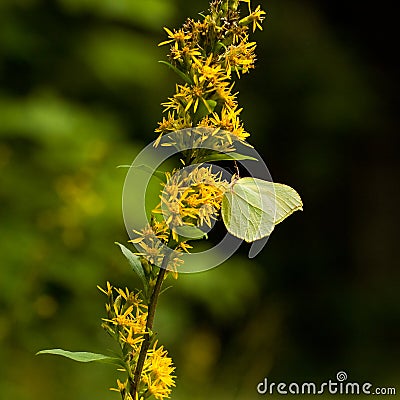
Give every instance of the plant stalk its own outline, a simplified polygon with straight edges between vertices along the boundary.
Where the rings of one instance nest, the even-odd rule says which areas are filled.
[[[146,332],[147,332],[144,336],[144,340],[142,343],[141,348],[135,370],[133,384],[130,389],[130,393],[134,400],[136,395],[138,391],[145,360],[150,344],[154,319],[158,298],[160,294],[162,285],[167,269],[168,262],[169,256],[165,255],[157,277],[157,280],[152,293],[148,307],[148,314],[146,324]]]

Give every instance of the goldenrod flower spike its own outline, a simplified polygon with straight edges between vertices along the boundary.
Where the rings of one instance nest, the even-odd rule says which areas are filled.
[[[171,67],[181,76],[185,77],[185,83],[176,85],[175,94],[162,104],[167,115],[162,120],[156,130],[159,135],[154,146],[159,145],[162,135],[182,129],[195,127],[220,128],[229,132],[238,140],[245,141],[249,134],[245,131],[237,113],[228,111],[239,109],[236,98],[237,93],[233,93],[232,71],[239,78],[254,68],[256,58],[255,53],[256,43],[249,41],[248,25],[252,25],[253,33],[257,28],[262,29],[261,24],[265,17],[265,12],[258,6],[252,12],[250,0],[240,0],[247,4],[249,15],[240,19],[238,10],[239,0],[228,0],[224,1],[212,1],[210,7],[210,14],[206,15],[201,22],[189,18],[180,30],[172,30],[164,27],[169,39],[159,44],[171,44],[169,58]],[[230,135],[224,134],[230,145],[233,143]]]
[[[134,230],[131,242],[137,248],[137,254],[120,244],[121,250],[140,279],[144,289],[131,291],[127,288],[115,288],[108,281],[105,288],[98,286],[99,290],[106,295],[106,316],[102,320],[102,326],[118,345],[119,357],[110,357],[92,353],[77,354],[61,351],[62,355],[87,362],[88,354],[90,360],[107,360],[118,364],[118,371],[124,372],[126,380],[117,380],[116,388],[110,389],[120,393],[122,400],[169,399],[176,380],[174,365],[166,350],[154,339],[153,324],[157,303],[165,278],[170,275],[177,278],[179,268],[183,266],[185,256],[192,248],[183,232],[196,232],[197,236],[190,240],[196,240],[205,236],[204,232],[220,217],[224,199],[231,184],[211,167],[205,165],[209,157],[222,152],[234,152],[238,141],[245,144],[249,134],[245,129],[240,118],[241,111],[234,88],[234,78],[240,78],[254,68],[256,43],[249,40],[250,24],[253,31],[260,27],[266,13],[258,7],[252,12],[250,0],[211,0],[209,13],[200,20],[188,19],[180,29],[163,28],[168,38],[158,46],[169,45],[168,65],[180,77],[174,92],[162,105],[164,114],[155,131],[157,135],[154,146],[174,146],[178,148],[189,138],[192,147],[181,153],[181,169],[171,171],[162,176],[164,184],[160,187],[159,204],[151,213],[151,218],[147,225]],[[240,19],[240,3],[247,3],[248,15]],[[176,134],[172,140],[169,135],[172,131]],[[53,354],[60,354],[60,350],[54,350]]]
[[[210,14],[203,16],[202,22],[189,19],[179,30],[164,28],[168,38],[158,45],[170,45],[168,66],[184,81],[176,84],[175,93],[162,103],[164,116],[155,131],[158,135],[153,146],[176,146],[179,141],[179,137],[170,142],[161,140],[165,134],[191,128],[209,128],[198,133],[198,137],[192,139],[199,145],[211,137],[219,143],[219,149],[234,151],[234,140],[245,142],[249,135],[240,119],[241,108],[237,104],[237,93],[233,93],[234,84],[232,80],[234,76],[240,77],[254,68],[256,43],[249,41],[249,24],[253,29],[260,28],[265,14],[258,6],[252,13],[250,0],[212,0],[210,6]],[[176,171],[166,174],[159,204],[152,212],[154,216],[149,225],[136,233],[138,237],[132,240],[142,250],[136,254],[141,257],[152,292],[148,310],[146,329],[151,330],[157,298],[166,273],[162,268],[159,272],[151,265],[161,265],[170,269],[177,278],[177,267],[183,264],[178,253],[190,251],[191,247],[178,233],[181,226],[194,227],[211,226],[213,221],[219,218],[223,196],[229,185],[209,167],[201,166],[202,158],[207,156],[207,151],[197,151],[195,147],[188,151],[181,163],[186,167],[195,162],[201,164],[187,174]],[[136,399],[143,393],[150,393],[155,399],[162,400],[170,397],[171,387],[175,385],[174,367],[162,346],[157,349],[157,341],[150,349],[150,332],[144,335],[138,359],[133,368],[135,372],[129,391]],[[238,7],[241,2],[247,3],[249,16],[240,19]],[[163,246],[173,246],[175,251],[172,257],[166,255]],[[124,340],[133,344],[137,343],[130,330]]]

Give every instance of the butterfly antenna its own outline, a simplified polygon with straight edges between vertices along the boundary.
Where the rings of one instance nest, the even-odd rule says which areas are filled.
[[[239,168],[236,160],[234,160],[234,163],[237,177],[239,178],[240,176]]]

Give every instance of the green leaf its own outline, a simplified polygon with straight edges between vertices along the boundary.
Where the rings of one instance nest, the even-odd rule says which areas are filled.
[[[202,159],[203,162],[218,161],[233,160],[249,160],[258,161],[257,158],[235,152],[231,152],[227,153],[214,153],[207,156],[203,158]]]
[[[197,227],[193,226],[185,225],[181,226],[179,226],[175,228],[174,228],[178,235],[187,240],[196,240],[201,239],[207,236],[207,234]]]
[[[152,176],[154,176],[164,182],[166,181],[166,177],[165,172],[158,170],[154,170],[150,167],[144,164],[140,164],[138,165],[133,166],[131,165],[121,165],[116,167],[119,168],[136,168],[140,170],[148,172]]]
[[[114,364],[121,365],[121,360],[118,358],[107,356],[102,354],[87,352],[73,352],[60,349],[51,349],[47,350],[43,350],[36,353],[36,355],[47,354],[57,355],[65,357],[75,361],[82,362],[94,362],[109,363]]]
[[[199,102],[199,105],[195,115],[195,121],[199,121],[205,117],[206,116],[213,112],[217,104],[218,103],[214,100],[210,99],[209,100],[205,100],[201,102]]]
[[[163,64],[169,67],[170,68],[181,77],[184,81],[190,85],[193,85],[193,83],[191,79],[184,73],[176,67],[170,63],[165,61],[160,60],[159,63]]]
[[[146,278],[140,259],[140,258],[123,245],[117,242],[115,242],[120,248],[124,256],[128,259],[129,263],[133,269],[142,281],[144,288],[146,294],[147,292],[148,284]]]
[[[218,103],[214,100],[211,99],[207,100],[206,101],[208,110],[210,113],[213,112],[217,104]]]
[[[248,242],[252,242],[263,238],[271,234],[275,226],[297,210],[302,210],[303,205],[299,194],[289,186],[277,183],[270,182],[255,178],[246,177],[238,180],[232,183],[230,188],[225,193],[222,202],[222,208],[221,210],[223,221],[229,233]]]
[[[226,50],[227,48],[225,44],[223,42],[219,41],[218,41],[215,46],[214,53],[214,54],[218,54],[221,49],[224,48]]]
[[[173,286],[169,286],[165,288],[160,291],[160,295],[164,294],[167,290],[171,289]]]

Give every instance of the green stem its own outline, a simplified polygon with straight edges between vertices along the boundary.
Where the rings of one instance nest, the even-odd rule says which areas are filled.
[[[141,348],[135,370],[133,384],[130,389],[130,393],[135,400],[138,390],[145,361],[146,357],[150,344],[155,313],[158,299],[161,289],[165,274],[166,275],[169,256],[165,255],[157,277],[157,280],[151,296],[148,308],[148,314],[146,324],[146,332],[147,332],[144,336],[144,340],[142,343]]]

